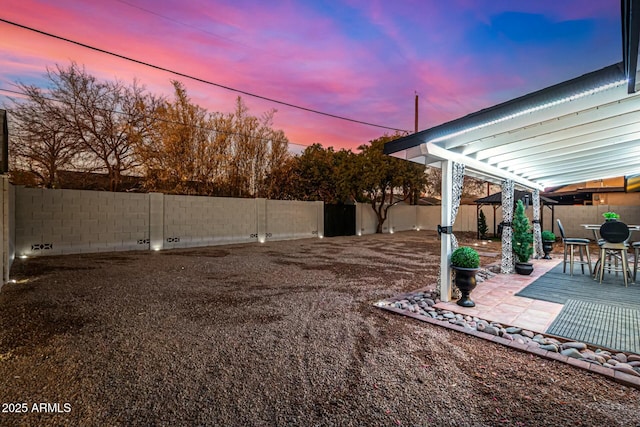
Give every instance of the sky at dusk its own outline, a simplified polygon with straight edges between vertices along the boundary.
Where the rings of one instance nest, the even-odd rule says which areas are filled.
[[[215,83],[292,104],[379,125],[414,131],[414,94],[419,93],[419,129],[425,129],[493,105],[621,61],[620,0],[548,0],[524,1],[502,0],[352,0],[334,1],[312,0],[267,1],[249,0],[47,0],[2,0],[0,18]],[[135,78],[151,92],[172,96],[171,79],[183,81],[193,101],[211,111],[232,112],[238,93],[146,67],[0,22],[0,89],[14,90],[16,81],[42,86],[46,67],[67,66],[74,60],[100,79],[119,79],[130,83]],[[274,127],[284,130],[295,150],[314,143],[350,150],[391,131],[327,117],[241,95],[254,116],[276,107]],[[0,90],[0,105],[7,103],[9,94]]]

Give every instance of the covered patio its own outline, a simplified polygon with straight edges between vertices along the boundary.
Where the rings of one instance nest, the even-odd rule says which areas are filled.
[[[455,235],[455,221],[460,201],[463,177],[467,175],[502,185],[503,224],[501,273],[509,274],[515,270],[511,243],[512,231],[511,226],[515,189],[532,191],[534,244],[534,255],[542,254],[540,215],[540,192],[546,188],[583,181],[640,174],[640,98],[637,81],[638,43],[640,32],[640,0],[621,0],[622,32],[622,61],[578,77],[471,114],[461,118],[390,142],[385,145],[385,153],[442,170],[442,197],[441,224],[438,228],[441,233],[440,295],[443,302],[451,301],[451,273],[449,261],[452,250],[457,246]]]

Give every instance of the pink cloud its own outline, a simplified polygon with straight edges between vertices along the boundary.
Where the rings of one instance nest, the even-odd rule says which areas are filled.
[[[524,91],[522,78],[507,72],[509,59],[487,52],[479,63],[477,52],[460,52],[466,25],[504,10],[505,4],[486,0],[479,8],[476,1],[457,0],[453,2],[408,0],[395,2],[351,0],[322,7],[349,8],[363,22],[353,22],[371,32],[364,40],[349,32],[348,26],[312,2],[237,2],[128,0],[134,7],[119,1],[95,2],[28,0],[5,0],[2,11],[7,19],[224,85],[306,107],[361,120],[406,129],[413,129],[413,98],[415,89],[420,95],[420,128],[432,126],[508,99]],[[110,79],[117,77],[128,82],[136,77],[152,92],[171,96],[170,80],[177,79],[184,82],[193,100],[212,111],[232,112],[237,93],[176,76],[12,27],[1,23],[3,36],[0,40],[0,65],[4,68],[2,85],[10,74],[32,79],[44,74],[46,66],[66,65],[73,59],[99,78]],[[285,130],[292,142],[307,144],[317,142],[338,147],[356,146],[382,135],[385,130],[337,120],[243,96],[253,115],[276,107],[275,126]],[[508,5],[512,10],[545,12],[560,19],[619,14],[618,5],[611,11],[611,2],[562,2],[513,2]],[[164,17],[140,9],[156,12]]]

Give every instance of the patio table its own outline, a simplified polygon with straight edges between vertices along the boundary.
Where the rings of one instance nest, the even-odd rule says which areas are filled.
[[[600,228],[602,224],[581,224],[585,229],[594,231],[593,232],[595,241],[598,242],[600,239],[599,235],[598,235]],[[629,230],[630,232],[630,236],[632,235],[633,231],[640,231],[640,225],[628,225]]]

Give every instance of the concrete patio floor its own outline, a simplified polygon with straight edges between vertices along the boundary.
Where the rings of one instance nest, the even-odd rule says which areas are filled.
[[[490,321],[502,323],[506,325],[517,326],[537,332],[544,333],[562,309],[563,305],[524,297],[515,296],[518,292],[562,262],[562,258],[556,257],[550,260],[532,260],[534,271],[529,277],[516,274],[498,274],[490,279],[478,284],[471,294],[471,298],[477,306],[469,308],[458,306],[455,301],[437,303],[435,307],[449,310],[456,313],[474,316]],[[581,274],[579,270],[575,274]]]

